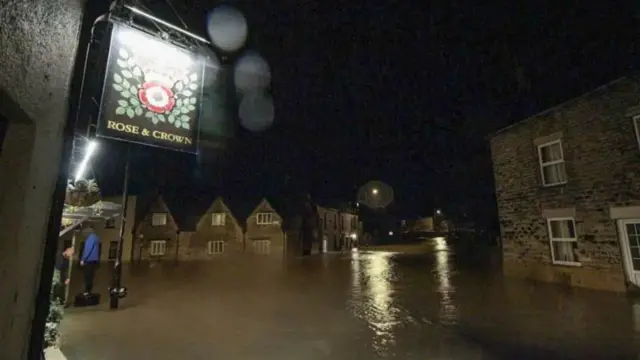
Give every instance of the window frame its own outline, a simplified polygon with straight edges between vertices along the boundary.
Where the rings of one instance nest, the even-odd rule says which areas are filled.
[[[221,255],[225,253],[225,249],[226,245],[224,240],[209,240],[207,244],[207,254],[212,256],[217,255]]]
[[[226,224],[226,213],[224,212],[215,212],[210,215],[212,215],[211,219],[211,225],[215,227],[221,226],[225,226]],[[216,221],[216,220],[220,220],[221,221]]]
[[[159,240],[151,240],[149,243],[149,249],[148,251],[150,256],[154,257],[165,256],[167,251],[166,252],[167,246],[167,240],[157,239]],[[162,248],[162,253],[154,252],[154,245],[159,245],[161,244],[163,245],[159,247]]]
[[[274,223],[274,219],[273,212],[261,212],[256,214],[256,224],[259,225],[271,225]]]
[[[166,212],[153,212],[151,215],[151,226],[153,227],[157,227],[166,226],[168,221],[168,217]],[[156,224],[154,220],[156,215],[163,215],[163,220],[162,224]]]
[[[253,253],[259,255],[270,255],[270,250],[271,240],[265,239],[261,240],[253,240],[252,249],[253,249]],[[260,247],[259,244],[264,244]],[[260,251],[256,250],[260,249]],[[263,250],[266,249],[266,251]]]
[[[114,217],[107,219],[105,222],[105,229],[115,229],[116,227],[116,219]]]
[[[541,182],[543,187],[550,187],[563,185],[568,182],[568,177],[566,169],[566,162],[564,156],[564,152],[562,140],[561,138],[554,140],[550,141],[537,145],[538,159],[539,166],[540,170]],[[563,168],[564,176],[564,181],[555,183],[545,183],[544,168],[550,166],[558,165],[559,164],[564,164]],[[560,150],[561,160],[555,160],[547,162],[543,162],[542,150],[543,148],[555,145],[555,144],[559,144]]]
[[[635,131],[636,143],[637,141],[638,148],[640,151],[640,115],[637,115],[633,117],[633,124]]]
[[[552,264],[555,265],[574,266],[578,267],[583,265],[579,261],[571,262],[563,261],[559,261],[555,260],[554,246],[554,242],[569,242],[578,243],[578,237],[575,218],[573,217],[551,217],[546,219],[547,223],[547,227],[549,240],[550,251]],[[574,236],[573,238],[553,238],[551,223],[555,221],[555,222],[569,221],[573,224]]]

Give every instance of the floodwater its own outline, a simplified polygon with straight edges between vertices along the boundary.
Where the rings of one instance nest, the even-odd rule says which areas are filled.
[[[329,254],[282,263],[258,260],[240,262],[229,259],[206,263],[183,263],[151,267],[147,264],[126,269],[125,283],[130,293],[119,310],[109,311],[106,303],[95,308],[68,310],[63,325],[63,351],[70,360],[142,359],[281,359],[285,360],[350,359],[640,359],[640,302],[622,294],[563,288],[555,285],[505,279],[501,274],[496,254],[482,249],[458,250],[441,238],[435,238],[427,254],[399,254],[379,252],[360,252]],[[102,268],[97,289],[106,289],[107,270]]]

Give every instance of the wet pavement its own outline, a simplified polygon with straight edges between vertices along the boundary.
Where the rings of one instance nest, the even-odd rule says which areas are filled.
[[[63,325],[63,351],[70,360],[207,359],[350,359],[640,359],[640,302],[621,294],[564,288],[556,285],[527,282],[503,278],[495,254],[477,249],[470,251],[455,250],[442,239],[435,239],[428,254],[398,254],[375,252],[331,254],[281,263],[255,260],[241,262],[224,259],[218,262],[133,266],[125,270],[125,280],[131,294],[117,311],[108,310],[107,301],[95,308],[68,310]],[[106,266],[99,272],[98,289],[106,289],[108,273]],[[74,275],[72,287],[78,286],[79,277]]]

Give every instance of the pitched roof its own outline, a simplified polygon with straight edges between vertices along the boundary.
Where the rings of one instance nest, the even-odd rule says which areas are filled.
[[[213,202],[212,197],[206,197],[193,195],[187,196],[176,195],[166,199],[168,208],[169,208],[173,215],[179,230],[184,232],[195,231],[197,224],[203,215],[209,208]]]

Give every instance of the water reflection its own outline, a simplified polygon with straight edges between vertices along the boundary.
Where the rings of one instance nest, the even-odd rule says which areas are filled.
[[[372,346],[378,355],[386,355],[389,348],[395,343],[394,328],[399,324],[398,315],[398,310],[393,301],[393,292],[392,280],[394,276],[390,253],[370,253],[362,254],[358,252],[352,252],[352,267],[354,283],[353,293],[355,297],[353,303],[353,308],[356,314],[367,322],[374,335]],[[365,286],[361,289],[361,276]]]
[[[440,306],[439,317],[441,322],[448,325],[456,324],[458,319],[458,312],[457,307],[452,297],[455,292],[455,288],[451,283],[451,277],[452,273],[450,268],[450,264],[449,260],[450,250],[446,240],[444,237],[434,237],[435,265],[434,272],[437,278],[438,282],[437,290],[440,295]]]

